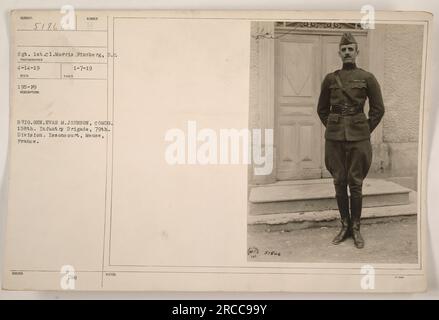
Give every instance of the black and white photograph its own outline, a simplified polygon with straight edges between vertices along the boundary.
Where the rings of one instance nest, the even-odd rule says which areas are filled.
[[[420,219],[418,205],[420,130],[422,107],[423,60],[425,35],[423,25],[376,22],[373,26],[360,23],[316,21],[261,21],[251,23],[250,101],[249,128],[273,129],[273,140],[264,142],[264,151],[273,153],[273,169],[269,174],[259,175],[249,165],[248,186],[248,261],[255,262],[327,263],[416,264],[420,262]]]
[[[257,294],[328,294],[423,293],[429,288],[430,270],[436,270],[434,252],[437,216],[427,203],[428,187],[433,194],[430,147],[435,115],[432,102],[434,67],[432,55],[433,14],[425,11],[381,11],[370,4],[347,10],[189,10],[79,10],[70,4],[58,10],[12,9],[9,13],[9,85],[8,144],[4,195],[5,231],[0,287],[7,291],[99,292],[165,292]],[[175,305],[170,314],[206,317],[213,309],[189,309],[184,305]],[[223,315],[240,312],[236,306]],[[270,310],[250,308],[253,313]]]

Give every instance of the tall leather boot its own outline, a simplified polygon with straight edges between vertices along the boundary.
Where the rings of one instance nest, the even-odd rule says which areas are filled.
[[[336,245],[342,242],[348,237],[350,236],[350,226],[349,205],[349,200],[347,196],[336,196],[337,204],[339,209],[342,227],[337,235],[332,241],[332,243]]]
[[[362,197],[351,197],[350,201],[351,207],[352,232],[352,236],[354,241],[355,246],[360,249],[364,247],[364,241],[361,235],[360,230],[360,223],[362,207]]]

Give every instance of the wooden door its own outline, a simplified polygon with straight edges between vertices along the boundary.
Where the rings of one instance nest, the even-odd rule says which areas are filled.
[[[316,112],[316,102],[318,98],[321,78],[320,73],[321,65],[319,36],[311,35],[295,35],[291,34],[282,36],[276,40],[275,55],[276,62],[275,83],[276,90],[275,95],[276,125],[275,136],[277,148],[277,180],[321,178],[321,153],[320,148],[321,144],[320,125]]]

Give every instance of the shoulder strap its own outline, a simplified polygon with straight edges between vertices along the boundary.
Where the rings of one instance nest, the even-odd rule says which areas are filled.
[[[343,91],[345,90],[342,82],[339,76],[339,75],[337,70],[334,74],[335,75],[335,79],[338,85]]]
[[[349,92],[345,89],[338,73],[338,69],[336,72],[334,72],[335,79],[338,85],[346,97],[350,99],[352,102],[356,102],[355,100]]]

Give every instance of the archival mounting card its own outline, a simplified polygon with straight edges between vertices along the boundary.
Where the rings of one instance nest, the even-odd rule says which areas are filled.
[[[429,62],[432,15],[419,12],[320,12],[260,11],[79,11],[69,7],[58,10],[17,10],[10,13],[10,129],[8,169],[8,211],[3,288],[11,290],[108,290],[373,292],[412,292],[425,290],[427,127],[430,80]],[[345,212],[336,187],[341,185],[350,192],[350,213],[342,243],[332,244]],[[349,168],[344,179],[337,167],[337,157],[348,154]],[[339,101],[357,101],[359,105],[343,106]],[[337,132],[341,132],[341,141],[332,141]],[[342,84],[333,79],[338,69]],[[360,221],[364,243],[358,238]]]

